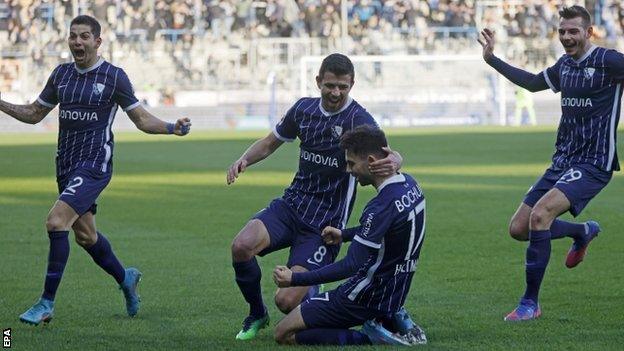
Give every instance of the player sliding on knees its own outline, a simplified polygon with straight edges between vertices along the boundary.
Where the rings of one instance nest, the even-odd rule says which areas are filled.
[[[0,110],[20,121],[31,124],[40,122],[59,103],[59,131],[56,164],[56,174],[59,196],[47,216],[46,225],[49,238],[49,254],[43,294],[37,303],[19,317],[22,322],[37,325],[42,322],[49,322],[53,316],[55,296],[69,256],[68,230],[73,229],[76,242],[87,251],[98,265],[115,279],[124,294],[128,316],[137,315],[140,302],[136,287],[142,275],[136,268],[124,268],[115,255],[106,237],[96,229],[95,219],[97,198],[111,180],[113,164],[112,159],[114,141],[111,127],[119,105],[142,132],[153,134],[175,134],[181,136],[189,132],[191,124],[188,118],[179,119],[174,123],[165,123],[145,110],[134,95],[129,79],[123,70],[105,61],[97,53],[102,41],[100,36],[101,28],[96,19],[82,15],[71,20],[68,43],[75,62],[58,65],[52,73],[38,99],[30,105],[16,105],[0,100]]]
[[[256,258],[290,246],[290,253],[287,264],[293,271],[302,272],[324,266],[334,261],[339,251],[340,245],[326,245],[320,235],[322,228],[329,226],[344,228],[354,203],[356,188],[355,180],[346,172],[344,154],[339,148],[340,135],[360,125],[377,126],[372,116],[358,103],[348,95],[354,83],[354,66],[347,56],[332,53],[323,60],[316,81],[321,94],[320,98],[305,97],[296,102],[270,134],[254,143],[240,158],[231,165],[227,173],[227,184],[231,184],[250,166],[268,157],[285,142],[292,142],[298,137],[300,141],[299,168],[291,184],[282,197],[272,201],[269,206],[256,214],[236,236],[232,244],[232,258],[236,281],[241,292],[249,306],[249,313],[235,339],[246,340],[254,338],[260,330],[268,325],[269,319],[260,288],[261,272]],[[314,296],[320,287],[290,287],[278,289],[274,299],[281,312],[288,313],[307,296]],[[380,175],[394,174],[400,168],[401,160],[400,154],[388,149],[388,156],[371,164],[372,171]]]
[[[329,226],[324,229],[322,235],[326,243],[332,245],[347,241],[352,241],[345,258],[335,263],[306,272],[294,272],[286,266],[277,266],[273,273],[274,282],[281,288],[297,286],[309,286],[350,278],[336,289],[306,300],[288,314],[276,327],[275,340],[281,344],[322,345],[362,345],[373,344],[410,345],[427,343],[424,332],[417,326],[417,332],[392,332],[394,318],[388,318],[405,312],[403,308],[419,258],[425,232],[425,201],[423,193],[416,181],[409,175],[400,173],[384,176],[372,174],[369,169],[370,164],[388,156],[383,148],[388,144],[382,130],[366,126],[360,126],[342,136],[341,146],[346,152],[347,169],[363,186],[373,185],[378,193],[366,206],[360,220],[360,226],[343,230]],[[359,332],[348,328],[364,325]],[[384,322],[389,322],[389,327],[384,327]]]
[[[482,46],[484,60],[513,83],[533,92],[549,89],[561,93],[561,108],[562,112],[552,164],[530,189],[511,220],[509,231],[513,238],[524,241],[530,240],[526,255],[526,290],[517,307],[505,317],[505,321],[519,321],[536,319],[542,314],[537,296],[551,254],[551,240],[566,237],[574,239],[564,264],[569,268],[577,266],[584,258],[588,245],[601,232],[597,222],[571,223],[557,218],[568,210],[576,218],[584,208],[611,180],[613,172],[620,169],[616,149],[616,132],[619,119],[624,75],[624,55],[614,50],[594,46],[590,40],[593,32],[590,15],[586,9],[580,6],[573,6],[560,10],[559,39],[566,53],[551,67],[538,74],[533,74],[511,66],[494,56],[495,33],[487,28],[483,30],[479,42]]]

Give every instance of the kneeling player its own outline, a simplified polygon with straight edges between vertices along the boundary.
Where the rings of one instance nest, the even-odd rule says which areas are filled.
[[[322,234],[326,244],[337,244],[343,241],[353,240],[346,257],[339,261],[316,270],[305,272],[293,272],[285,266],[277,266],[272,276],[279,287],[308,286],[351,278],[336,289],[308,299],[288,314],[276,327],[275,338],[279,344],[330,345],[347,345],[380,344],[408,345],[427,342],[424,333],[411,322],[412,332],[392,333],[378,323],[380,319],[399,315],[406,298],[419,256],[424,236],[425,204],[423,193],[415,180],[407,174],[396,174],[389,176],[376,176],[370,173],[369,164],[385,156],[386,139],[382,131],[368,126],[360,126],[346,133],[341,140],[341,147],[346,151],[347,171],[357,178],[361,185],[374,185],[378,193],[367,205],[360,220],[360,226],[343,230],[326,226]],[[360,332],[348,328],[359,325],[364,325]]]
[[[243,296],[249,305],[249,315],[244,319],[242,328],[236,336],[236,340],[249,340],[255,338],[260,330],[269,324],[269,313],[263,301],[261,287],[261,270],[256,258],[286,248],[290,249],[287,264],[293,271],[308,271],[333,263],[338,254],[339,245],[326,245],[321,238],[321,230],[327,226],[344,228],[350,216],[356,193],[355,179],[345,171],[344,153],[340,148],[340,138],[344,133],[360,125],[377,125],[372,116],[356,101],[348,95],[355,81],[355,68],[349,58],[340,54],[332,54],[323,59],[316,81],[321,97],[304,97],[294,104],[271,133],[253,144],[228,170],[227,181],[231,185],[243,171],[272,154],[285,142],[293,142],[297,137],[300,141],[299,166],[291,184],[285,191],[283,196],[274,200],[245,225],[232,241],[232,256],[236,282]],[[320,287],[294,287],[278,289],[275,295],[275,304],[286,315],[300,304],[306,296],[314,296]],[[389,149],[388,157],[371,164],[372,171],[382,175],[393,175],[400,168],[401,156]]]

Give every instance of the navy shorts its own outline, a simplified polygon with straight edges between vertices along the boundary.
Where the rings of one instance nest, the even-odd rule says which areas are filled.
[[[569,211],[574,217],[578,216],[586,206],[592,198],[596,196],[609,182],[612,176],[612,172],[607,172],[589,164],[578,164],[564,170],[558,171],[551,168],[547,169],[543,176],[530,188],[525,197],[524,203],[532,208],[551,188],[556,188],[563,192],[571,204]]]
[[[259,253],[259,257],[284,248],[290,247],[290,251],[287,266],[290,267],[297,265],[301,266],[309,270],[317,269],[333,262],[337,256],[340,249],[340,245],[325,245],[318,229],[302,221],[292,208],[281,198],[277,198],[272,201],[269,206],[256,214],[253,218],[261,220],[265,226],[270,236],[270,243],[268,247]]]
[[[109,183],[111,179],[112,173],[108,172],[104,173],[96,169],[78,168],[65,175],[57,176],[57,183],[59,194],[60,194],[58,199],[68,204],[77,214],[81,216],[89,211],[96,215],[96,201],[99,195]]]
[[[387,316],[389,312],[381,312],[356,303],[350,300],[337,289],[327,292],[318,294],[308,299],[301,303],[301,311],[302,317],[307,328],[349,328],[361,325],[366,321],[380,317]]]

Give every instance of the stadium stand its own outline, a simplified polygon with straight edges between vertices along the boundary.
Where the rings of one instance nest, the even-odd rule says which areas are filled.
[[[332,0],[93,0],[0,0],[0,85],[3,92],[9,90],[16,101],[28,101],[37,95],[53,66],[71,59],[66,44],[68,22],[77,14],[91,14],[103,22],[103,56],[126,70],[147,103],[152,106],[184,106],[190,100],[171,91],[237,92],[236,98],[239,102],[248,97],[240,92],[246,90],[250,100],[232,111],[223,112],[229,115],[254,114],[270,101],[266,85],[267,76],[274,75],[279,104],[288,105],[299,91],[301,57],[321,55],[335,51],[356,55],[429,55],[434,54],[473,55],[480,51],[475,42],[479,28],[486,26],[496,28],[501,44],[500,52],[540,69],[554,61],[561,51],[556,32],[558,21],[557,9],[561,0],[344,0]],[[609,46],[616,46],[615,38],[624,32],[624,0],[586,0],[585,5],[595,17],[597,42]],[[229,103],[220,93],[214,104]],[[348,19],[343,21],[343,10]]]

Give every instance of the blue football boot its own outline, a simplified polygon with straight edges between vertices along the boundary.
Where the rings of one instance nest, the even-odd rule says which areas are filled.
[[[134,317],[137,313],[140,307],[140,298],[137,292],[137,285],[141,279],[142,273],[135,268],[130,267],[125,270],[125,276],[124,280],[120,286],[125,298],[126,302],[126,306],[127,312],[130,317]]]
[[[407,335],[402,335],[398,333],[393,333],[385,328],[380,324],[373,320],[368,320],[370,321],[365,322],[360,331],[362,333],[368,336],[371,341],[373,345],[392,345],[409,346],[413,345],[409,342]]]
[[[522,298],[518,306],[510,313],[504,318],[504,321],[513,322],[535,320],[541,316],[541,310],[538,304],[537,304],[531,300]]]
[[[41,298],[37,303],[30,308],[19,317],[21,322],[37,326],[42,322],[48,323],[52,320],[53,314],[54,305],[54,301],[43,298]]]
[[[423,345],[427,343],[427,339],[424,330],[412,320],[404,307],[402,307],[399,311],[393,314],[391,319],[392,321],[393,330],[399,331],[397,332],[408,337],[408,339],[412,345]]]

